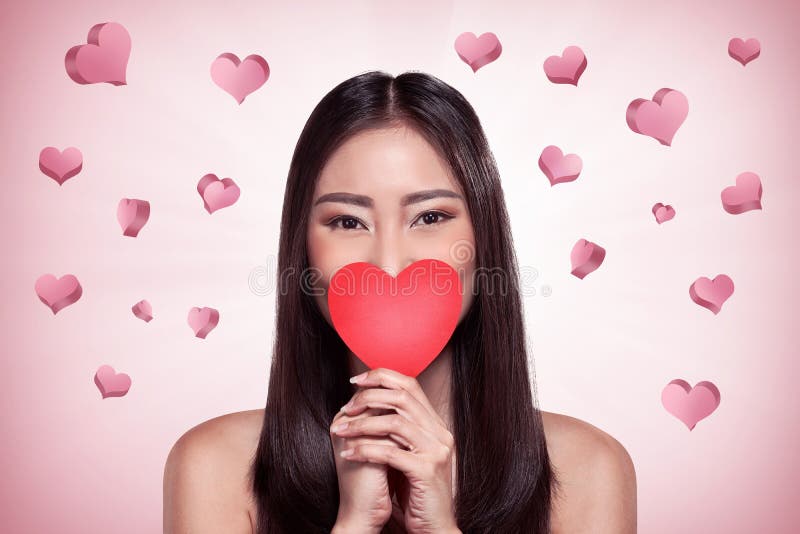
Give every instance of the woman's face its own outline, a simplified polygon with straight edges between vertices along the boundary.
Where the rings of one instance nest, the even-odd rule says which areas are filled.
[[[472,282],[475,265],[475,247],[472,223],[462,191],[447,165],[421,135],[406,126],[396,129],[369,130],[350,138],[333,153],[322,170],[314,192],[307,234],[309,265],[314,271],[317,287],[325,289],[325,294],[316,296],[319,307],[328,322],[332,325],[327,302],[327,289],[333,274],[340,268],[350,263],[363,261],[372,263],[394,276],[419,259],[432,258],[446,262],[459,273],[463,290],[460,323],[472,302]]]

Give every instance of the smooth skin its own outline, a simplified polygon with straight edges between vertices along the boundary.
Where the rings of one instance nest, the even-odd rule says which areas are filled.
[[[413,130],[404,127],[363,132],[343,144],[325,164],[317,184],[307,232],[309,263],[321,273],[318,283],[324,289],[335,270],[354,261],[368,261],[395,275],[418,259],[437,258],[450,264],[461,276],[465,290],[459,322],[472,304],[472,276],[475,268],[472,223],[459,185],[433,148]],[[361,405],[361,413],[339,412],[334,420],[358,417],[357,433],[346,435],[332,431],[342,503],[363,501],[370,494],[382,512],[386,512],[386,474],[389,467],[402,472],[406,484],[398,490],[398,500],[427,514],[429,521],[449,530],[453,504],[445,502],[455,490],[455,455],[450,455],[451,478],[447,482],[445,452],[453,432],[449,377],[452,354],[450,344],[416,379],[391,381],[354,388],[354,396]],[[191,429],[176,442],[168,457],[164,474],[164,534],[202,534],[222,531],[252,534],[256,508],[244,479],[261,430],[263,410],[251,410],[214,418]],[[553,534],[636,534],[636,479],[632,460],[623,446],[611,436],[586,422],[561,414],[542,412],[548,449],[563,486],[563,494],[553,501]],[[374,517],[340,509],[340,518],[350,527],[375,527]],[[421,450],[433,451],[424,466],[412,465],[407,441],[416,440]],[[354,446],[358,453],[350,460],[337,455],[346,445],[368,439],[374,446]],[[350,376],[369,370],[353,353],[349,353]],[[324,317],[331,322],[325,294],[315,297]],[[450,191],[443,196],[414,195],[429,190]],[[427,526],[406,523],[407,531]],[[352,467],[345,475],[340,466]],[[367,485],[354,481],[361,476]]]

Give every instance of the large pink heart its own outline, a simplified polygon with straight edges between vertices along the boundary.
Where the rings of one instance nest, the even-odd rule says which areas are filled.
[[[712,280],[706,277],[700,277],[691,284],[689,291],[691,299],[696,303],[712,311],[715,315],[719,313],[723,304],[734,292],[734,284],[731,278],[724,274],[719,274]]]
[[[367,262],[350,263],[336,271],[329,284],[327,300],[333,325],[344,342],[361,361],[372,369],[384,367],[415,378],[431,363],[447,344],[457,324],[461,309],[462,297],[461,281],[457,272],[447,263],[434,259],[424,259],[413,263],[394,277],[378,267]]]
[[[582,159],[577,154],[570,154],[564,155],[559,147],[553,145],[549,145],[543,150],[538,161],[540,169],[544,172],[550,182],[551,186],[560,183],[573,181],[577,179],[582,169]]]
[[[667,411],[683,422],[691,431],[699,421],[707,417],[716,410],[720,403],[720,392],[714,384],[708,381],[699,382],[693,389],[685,380],[677,379],[670,382],[664,389],[661,396],[663,405]]]
[[[60,185],[70,178],[78,174],[82,168],[82,154],[79,149],[73,147],[69,147],[61,151],[55,147],[50,146],[41,150],[39,158],[39,169],[46,175],[54,180]]]
[[[587,60],[581,48],[577,46],[568,46],[563,51],[561,56],[555,55],[548,57],[545,61],[543,66],[546,75],[549,80],[554,83],[565,84],[572,84],[576,86],[580,77],[585,70],[587,65]]]
[[[46,274],[39,277],[35,283],[35,290],[40,300],[49,307],[54,315],[59,311],[77,301],[82,296],[82,288],[79,282],[75,276],[71,274],[67,274],[57,279],[53,274]]]
[[[475,72],[480,68],[496,60],[500,55],[502,51],[501,43],[495,34],[491,32],[483,33],[480,37],[476,37],[474,33],[470,32],[464,32],[458,36],[455,42],[455,49],[459,57]]]
[[[194,332],[196,337],[203,339],[218,325],[220,315],[217,309],[206,307],[200,308],[198,307],[191,308],[187,318],[187,322]]]
[[[581,279],[598,268],[602,263],[605,257],[606,253],[605,249],[597,244],[582,238],[575,243],[571,252],[570,258],[572,267],[571,274]]]
[[[729,41],[728,52],[731,57],[740,62],[743,66],[760,56],[760,42],[754,38],[750,38],[744,41],[740,38],[733,38]]]
[[[254,54],[247,56],[242,62],[234,53],[223,53],[215,59],[211,66],[211,75],[213,82],[230,94],[241,104],[247,96],[259,88],[268,80],[270,73],[269,65],[263,57]]]
[[[626,119],[629,126],[634,132],[655,138],[664,145],[670,146],[675,133],[685,120],[688,114],[688,100],[684,94],[679,91],[667,88],[662,88],[656,92],[652,100],[639,98],[631,102],[627,108]]]
[[[751,210],[762,209],[761,201],[762,195],[762,186],[760,178],[757,174],[750,172],[743,172],[736,177],[736,185],[727,187],[721,192],[721,200],[725,211],[732,214],[740,214]]]
[[[77,83],[86,84],[106,82],[117,86],[126,84],[126,71],[131,49],[131,38],[125,27],[120,24],[111,22],[96,24],[90,29],[87,40],[87,44],[74,46],[69,49],[65,57],[65,65],[69,76]]]
[[[100,391],[103,399],[110,397],[121,397],[127,394],[130,388],[132,382],[130,376],[124,373],[117,373],[110,365],[103,365],[97,371],[94,378],[94,382]]]
[[[230,178],[225,178],[221,180],[212,172],[203,176],[198,183],[197,188],[198,192],[203,199],[205,208],[210,214],[222,208],[227,207],[235,203],[238,199],[240,195],[240,190],[237,184]]]

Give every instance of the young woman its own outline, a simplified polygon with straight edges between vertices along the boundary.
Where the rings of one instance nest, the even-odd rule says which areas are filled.
[[[517,263],[499,174],[476,112],[458,91],[431,75],[411,71],[395,77],[378,70],[349,78],[330,91],[314,109],[296,145],[285,189],[278,258],[277,324],[266,408],[222,416],[193,427],[176,442],[166,463],[164,482],[164,528],[167,533],[450,533],[564,533],[631,534],[636,532],[636,481],[631,458],[619,442],[596,427],[574,418],[538,410],[528,358]],[[326,292],[331,276],[343,265],[366,260],[396,275],[414,261],[431,257],[448,263],[459,273],[464,290],[459,321],[446,347],[416,379],[384,368],[370,370],[349,349],[332,326]],[[354,385],[347,379],[365,371],[366,379]]]

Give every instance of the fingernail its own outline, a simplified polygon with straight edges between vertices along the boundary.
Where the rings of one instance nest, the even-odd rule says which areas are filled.
[[[354,449],[348,449],[341,451],[340,454],[341,457],[346,457],[350,456],[354,453]]]
[[[367,373],[365,372],[358,375],[354,376],[349,379],[350,383],[358,383],[362,381],[365,377]]]
[[[347,428],[349,423],[341,423],[336,425],[331,429],[335,432],[338,432],[346,428]]]

